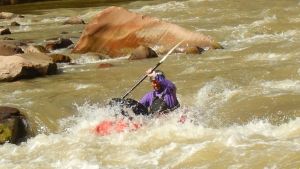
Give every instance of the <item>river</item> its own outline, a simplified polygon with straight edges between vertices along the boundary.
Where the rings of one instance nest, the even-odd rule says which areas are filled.
[[[25,18],[15,18],[22,26],[11,28],[10,38],[31,40],[42,45],[45,39],[59,37],[71,38],[76,43],[85,25],[65,25],[61,23],[71,16],[78,16],[88,23],[96,14],[107,7],[113,5],[124,7],[132,11],[152,16],[213,37],[226,49],[207,51],[200,55],[172,54],[160,67],[169,79],[175,83],[181,107],[168,116],[157,119],[146,119],[148,123],[137,130],[103,136],[96,135],[91,131],[101,120],[114,118],[115,111],[106,105],[111,98],[123,96],[144,74],[147,69],[154,66],[161,58],[132,61],[127,60],[125,56],[121,58],[101,60],[92,54],[70,54],[69,50],[58,50],[53,52],[67,54],[73,58],[74,65],[59,64],[60,74],[45,77],[0,84],[0,105],[11,106],[20,109],[28,118],[35,136],[18,146],[7,143],[0,147],[0,169],[85,169],[120,168],[183,168],[216,169],[224,168],[233,169],[300,169],[300,14],[300,1],[294,0],[262,0],[250,1],[246,0],[236,1],[214,0],[158,1],[115,1],[111,2],[68,0],[64,1],[40,2],[0,7],[0,10],[23,14]],[[128,96],[138,100],[152,87],[146,80]],[[114,64],[111,68],[100,69],[96,66],[101,62]],[[178,123],[178,118],[184,113],[189,117],[185,124]],[[0,26],[10,25],[10,21],[1,20]]]

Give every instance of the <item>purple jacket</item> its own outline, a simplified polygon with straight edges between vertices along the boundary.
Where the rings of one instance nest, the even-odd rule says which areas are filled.
[[[176,86],[170,81],[166,79],[164,78],[166,77],[159,75],[158,74],[155,78],[160,84],[161,88],[162,89],[158,91],[154,90],[149,92],[144,95],[140,101],[141,104],[148,108],[150,107],[155,97],[153,96],[162,97],[163,95],[163,99],[169,108],[170,109],[171,109],[179,105],[179,103],[176,96]]]

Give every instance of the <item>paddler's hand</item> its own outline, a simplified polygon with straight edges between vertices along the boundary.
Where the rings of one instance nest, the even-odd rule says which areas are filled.
[[[153,69],[151,68],[147,70],[146,73],[148,77],[155,78],[156,74],[156,72],[151,70]],[[152,72],[151,73],[151,71],[152,71]]]

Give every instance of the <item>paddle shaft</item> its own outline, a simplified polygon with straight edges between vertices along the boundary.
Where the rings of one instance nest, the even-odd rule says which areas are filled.
[[[158,68],[170,54],[183,42],[183,40],[181,41],[170,50],[162,59],[158,62],[154,68],[152,68],[150,73],[152,73],[155,69],[156,71],[157,66]],[[142,79],[127,92],[122,98],[123,99],[129,95],[142,81],[146,79],[148,75],[145,75]]]
[[[127,92],[122,98],[123,99],[129,95],[141,82],[144,82],[142,81],[146,79],[148,75],[145,75],[140,81]],[[152,72],[162,63],[160,62],[150,71]]]

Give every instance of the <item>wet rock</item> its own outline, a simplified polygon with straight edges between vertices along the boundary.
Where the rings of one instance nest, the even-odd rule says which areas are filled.
[[[11,34],[10,30],[7,28],[0,28],[0,35],[2,35]]]
[[[50,56],[52,59],[54,63],[70,63],[71,62],[71,58],[68,56],[61,54],[51,54]]]
[[[48,50],[54,50],[64,48],[66,48],[73,44],[73,42],[69,39],[60,38],[58,39],[53,41],[47,42],[45,48]]]
[[[70,18],[63,23],[64,24],[85,24],[85,22],[81,19],[78,17],[72,17]]]
[[[132,53],[129,58],[129,60],[135,60],[139,59],[152,58],[158,57],[158,56],[155,51],[148,47],[143,46],[139,46],[139,47],[135,49]]]
[[[98,68],[102,69],[100,68],[106,68],[113,67],[113,64],[107,63],[100,63],[102,64],[98,64],[97,67]]]
[[[120,57],[131,53],[136,48],[141,45],[147,46],[153,48],[160,48],[162,53],[166,53],[168,51],[180,41],[184,40],[180,47],[184,49],[187,47],[196,46],[205,49],[215,49],[222,48],[222,46],[210,37],[197,32],[193,32],[174,24],[162,21],[156,18],[131,12],[121,7],[110,7],[103,10],[99,13],[88,23],[83,32],[73,51],[75,53],[79,53],[96,52],[108,55],[112,57]]]
[[[11,26],[20,26],[20,24],[19,23],[14,21],[14,22],[11,23]]]
[[[15,40],[15,39],[8,37],[4,37],[3,40]]]
[[[24,49],[24,53],[49,53],[49,52],[44,46],[38,45],[29,45],[28,47],[27,45]]]
[[[30,135],[29,127],[28,122],[26,118],[23,114],[21,114],[19,110],[15,108],[9,107],[0,106],[0,144],[2,144],[6,142],[9,142],[14,144],[18,144],[27,139]]]
[[[0,12],[0,19],[10,19],[16,16],[14,13],[6,12]]]
[[[8,41],[0,41],[0,55],[5,56],[13,55],[15,54],[24,53],[21,48],[16,45],[17,44],[6,42]]]
[[[16,81],[16,80],[32,78],[37,77],[54,74],[57,72],[57,65],[53,62],[51,58],[45,54],[39,53],[32,53],[28,54],[20,54],[9,56],[0,56],[0,81]]]
[[[189,54],[200,54],[204,52],[205,50],[202,48],[195,46],[193,47],[187,47],[184,53]],[[178,52],[177,50],[176,52]]]

